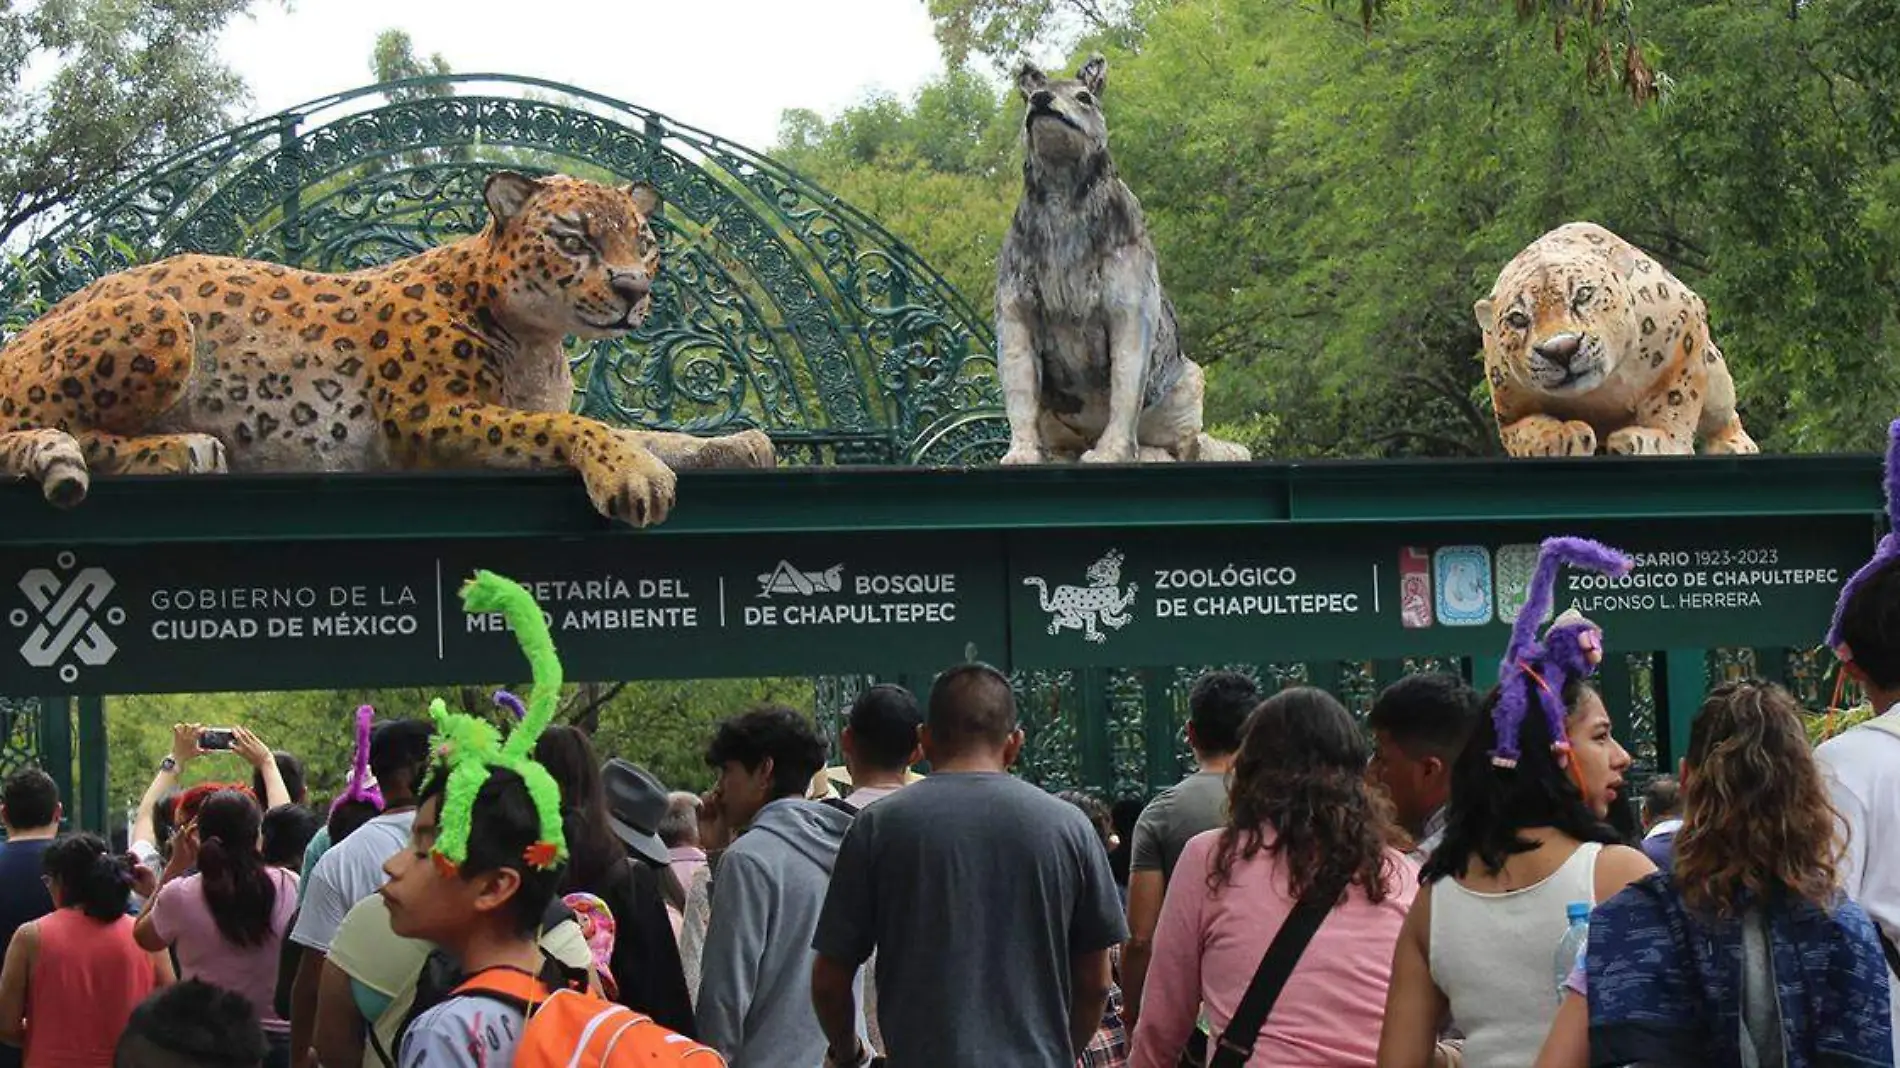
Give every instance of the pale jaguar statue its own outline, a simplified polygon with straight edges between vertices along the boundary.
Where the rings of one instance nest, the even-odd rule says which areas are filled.
[[[773,443],[759,430],[712,438],[619,428],[570,413],[573,383],[563,340],[622,337],[644,323],[662,260],[649,219],[660,203],[652,186],[612,187],[562,176],[538,179],[500,171],[485,183],[490,222],[478,234],[378,268],[335,275],[222,256],[182,255],[108,275],[60,302],[0,350],[0,464],[12,477],[36,479],[55,504],[74,505],[87,494],[90,474],[188,474],[231,471],[363,471],[442,468],[568,468],[578,473],[599,512],[638,526],[662,521],[675,500],[675,467],[774,467]]]
[[[1701,298],[1645,253],[1597,224],[1574,221],[1549,232],[1518,254],[1501,272],[1490,294],[1473,307],[1484,338],[1484,364],[1504,450],[1514,457],[1612,454],[1691,454],[1699,437],[1707,453],[1758,453],[1737,412],[1735,387],[1723,355],[1711,337],[1707,309]]]

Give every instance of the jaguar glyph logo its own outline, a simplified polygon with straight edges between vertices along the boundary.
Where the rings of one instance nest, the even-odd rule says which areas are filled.
[[[24,661],[36,668],[57,667],[60,680],[71,684],[79,677],[81,665],[92,667],[107,665],[119,649],[104,627],[124,624],[126,611],[120,606],[104,606],[117,583],[104,568],[89,567],[75,571],[77,558],[70,550],[56,556],[57,569],[35,568],[25,573],[17,584],[29,605],[12,609],[8,619],[16,630],[28,630],[19,651]]]
[[[1087,586],[1059,585],[1052,592],[1043,578],[1032,576],[1024,578],[1023,584],[1038,588],[1041,611],[1052,616],[1047,632],[1054,636],[1067,629],[1083,630],[1085,640],[1098,644],[1106,641],[1107,635],[1097,627],[1120,629],[1133,619],[1128,612],[1136,596],[1138,584],[1129,582],[1124,593],[1120,586],[1121,568],[1125,558],[1120,551],[1112,549],[1086,569]]]

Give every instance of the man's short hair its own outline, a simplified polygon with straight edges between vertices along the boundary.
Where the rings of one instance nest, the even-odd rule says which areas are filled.
[[[1018,715],[1014,692],[1007,677],[990,665],[973,662],[953,667],[941,673],[934,682],[928,701],[927,724],[935,743],[954,750],[970,745],[1001,747],[1018,726]]]
[[[429,742],[435,728],[429,721],[417,719],[400,719],[381,723],[375,726],[371,736],[368,766],[380,784],[406,776],[412,791],[430,757]]]
[[[1653,822],[1665,818],[1679,815],[1681,802],[1679,782],[1672,776],[1663,775],[1651,780],[1642,797],[1642,817],[1645,822]]]
[[[1367,719],[1368,728],[1386,733],[1394,744],[1416,759],[1432,755],[1447,763],[1455,761],[1478,721],[1482,697],[1459,676],[1443,673],[1418,673],[1403,678],[1385,688],[1375,699]]]
[[[5,806],[7,820],[18,829],[41,828],[53,823],[60,801],[59,787],[49,774],[36,766],[21,767],[7,776],[0,788],[0,803]]]
[[[274,760],[292,803],[303,804],[307,801],[306,771],[301,760],[289,752],[278,750],[273,753]],[[268,796],[263,774],[260,770],[254,770],[252,780],[253,794],[261,805],[268,804]]]
[[[720,722],[706,753],[706,762],[717,769],[729,761],[736,761],[748,770],[756,770],[768,757],[773,761],[772,799],[805,795],[812,779],[826,762],[829,747],[807,718],[796,711],[781,705],[763,705]]]
[[[1213,671],[1203,675],[1194,683],[1189,696],[1190,722],[1198,748],[1209,756],[1238,752],[1243,728],[1248,716],[1261,700],[1257,683],[1246,675],[1231,671]]]
[[[295,803],[276,806],[264,813],[261,822],[264,863],[279,867],[294,868],[299,866],[309,843],[324,822],[316,812],[307,806]]]
[[[263,1063],[269,1049],[255,1009],[246,997],[196,979],[186,979],[155,992],[134,1008],[117,1045],[112,1068],[256,1068]]]
[[[1841,639],[1850,648],[1853,662],[1864,672],[1871,684],[1884,691],[1900,690],[1900,559],[1883,565],[1867,576],[1855,589],[1841,612]]]
[[[917,744],[918,729],[924,721],[916,699],[905,687],[890,684],[877,684],[863,691],[852,704],[848,719],[856,753],[870,766],[883,771],[901,771],[908,766]]]
[[[697,841],[699,817],[702,801],[698,795],[685,791],[676,791],[668,794],[666,810],[656,830],[656,834],[669,849]]]

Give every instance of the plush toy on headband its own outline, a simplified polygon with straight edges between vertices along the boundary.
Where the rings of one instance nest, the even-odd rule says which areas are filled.
[[[1561,695],[1569,680],[1591,676],[1602,657],[1601,628],[1573,609],[1556,619],[1539,642],[1535,630],[1552,606],[1558,570],[1564,563],[1617,577],[1628,574],[1634,563],[1621,552],[1583,538],[1561,537],[1544,540],[1526,600],[1515,621],[1511,641],[1500,667],[1500,694],[1493,713],[1498,742],[1491,755],[1493,765],[1514,769],[1520,755],[1517,737],[1534,697],[1546,718],[1559,767],[1568,767],[1569,742],[1564,725],[1568,712]]]
[[[371,722],[374,712],[372,706],[365,704],[357,709],[355,745],[351,775],[345,790],[332,801],[329,811],[332,816],[346,803],[360,802],[369,806],[376,812],[382,812],[385,803],[379,787],[370,777],[368,767]]]
[[[530,594],[516,582],[486,571],[480,571],[460,590],[465,610],[472,614],[501,613],[511,627],[531,668],[532,687],[525,711],[504,740],[492,722],[464,713],[450,713],[440,697],[431,704],[430,713],[438,728],[430,746],[439,766],[448,768],[448,783],[442,805],[435,851],[438,865],[457,868],[466,861],[474,800],[494,769],[506,769],[522,777],[539,816],[540,838],[525,851],[524,860],[537,868],[551,869],[567,857],[559,787],[547,771],[530,757],[537,739],[553,719],[564,675],[542,612]],[[500,694],[496,703],[506,705]]]
[[[1852,650],[1845,645],[1841,632],[1843,615],[1851,599],[1863,583],[1879,570],[1900,557],[1900,419],[1890,425],[1889,445],[1885,460],[1884,487],[1890,530],[1879,542],[1871,559],[1856,572],[1842,588],[1826,639],[1827,645],[1842,662],[1852,661]]]
[[[506,689],[495,691],[493,698],[495,705],[508,709],[517,723],[525,718],[526,710],[520,698]]]

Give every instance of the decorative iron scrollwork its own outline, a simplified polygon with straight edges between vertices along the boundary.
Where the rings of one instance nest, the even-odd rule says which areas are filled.
[[[482,182],[496,168],[655,184],[665,200],[656,227],[667,254],[644,329],[625,339],[573,345],[579,411],[613,423],[710,434],[758,426],[781,441],[785,463],[960,465],[994,462],[1006,442],[990,324],[909,248],[866,216],[766,156],[641,108],[554,82],[504,76],[450,76],[363,87],[238,127],[142,172],[93,200],[0,275],[1,324],[15,329],[50,304],[110,271],[183,251],[217,252],[340,272],[380,264],[476,231],[486,222]]]

